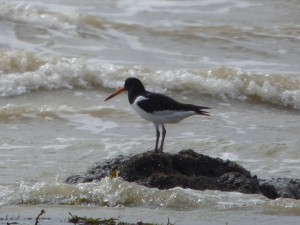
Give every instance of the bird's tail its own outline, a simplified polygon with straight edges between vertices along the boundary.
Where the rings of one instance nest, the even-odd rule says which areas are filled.
[[[208,107],[204,107],[201,106],[197,107],[198,108],[194,111],[198,114],[201,115],[210,116],[209,112],[202,110],[205,109],[211,109]]]

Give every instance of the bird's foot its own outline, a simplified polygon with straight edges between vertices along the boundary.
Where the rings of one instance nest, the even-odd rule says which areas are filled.
[[[153,153],[156,154],[160,154],[160,151],[157,149],[155,149]]]
[[[155,149],[154,152],[156,154],[161,154],[162,153],[162,149]]]

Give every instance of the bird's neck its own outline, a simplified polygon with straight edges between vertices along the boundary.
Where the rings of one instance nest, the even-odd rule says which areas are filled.
[[[137,90],[128,91],[128,99],[130,104],[134,104],[133,103],[138,96],[144,96],[146,93],[145,89],[135,89]]]

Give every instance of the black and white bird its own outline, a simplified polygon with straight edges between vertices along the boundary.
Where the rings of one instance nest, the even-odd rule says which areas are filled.
[[[155,127],[156,131],[156,140],[154,152],[159,153],[163,151],[165,137],[166,135],[166,130],[164,125],[167,123],[176,123],[190,116],[195,115],[202,115],[209,116],[209,113],[202,110],[211,108],[189,104],[180,103],[169,97],[161,94],[146,91],[144,86],[140,80],[132,77],[126,79],[124,86],[119,89],[114,93],[105,99],[106,101],[121,93],[126,90],[128,93],[128,98],[129,102],[136,112],[143,118],[153,123]],[[162,137],[160,147],[158,147],[159,143],[160,135],[159,126],[163,127],[162,128]]]

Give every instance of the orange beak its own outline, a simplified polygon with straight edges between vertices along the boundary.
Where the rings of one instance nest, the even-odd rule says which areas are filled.
[[[125,87],[122,87],[119,89],[114,93],[105,99],[104,101],[106,101],[121,93],[125,91]]]

